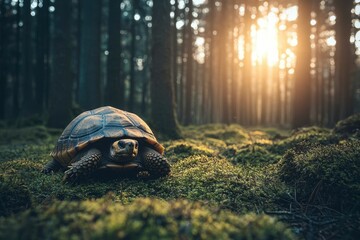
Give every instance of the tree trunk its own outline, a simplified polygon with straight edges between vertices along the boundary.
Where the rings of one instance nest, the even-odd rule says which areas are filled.
[[[188,22],[186,26],[187,39],[187,58],[186,67],[187,65],[186,74],[186,83],[185,88],[186,92],[185,105],[185,115],[184,124],[188,125],[193,122],[192,121],[193,113],[192,105],[193,101],[193,55],[192,57],[193,51],[193,31],[191,25],[193,18],[192,14],[193,10],[193,2],[194,1],[190,0],[188,2],[189,13],[188,11]]]
[[[107,81],[105,97],[106,104],[109,105],[120,108],[124,108],[124,81],[121,77],[122,66],[121,63],[121,37],[120,33],[121,25],[121,10],[120,8],[121,0],[109,0],[109,5],[108,32],[108,49],[109,53],[107,63]]]
[[[101,103],[100,92],[101,87],[100,84],[100,31],[101,9],[101,0],[93,1],[81,0],[81,23],[80,56],[80,62],[79,91],[79,103],[81,108],[88,109],[99,107]]]
[[[8,41],[7,36],[8,36],[7,32],[6,13],[5,15],[6,9],[5,3],[3,0],[0,4],[0,10],[2,14],[0,16],[0,67],[1,65],[0,72],[0,119],[4,119],[5,117],[5,109],[7,94],[6,96],[7,76],[7,69],[8,69],[6,57],[7,57],[6,51],[6,47],[8,43]]]
[[[72,98],[73,82],[71,70],[71,41],[69,40],[71,23],[70,13],[72,9],[71,1],[55,1],[55,8],[54,22],[53,43],[52,80],[50,84],[49,105],[49,115],[48,124],[50,127],[63,128],[68,124],[72,117],[71,113],[72,103]]]
[[[213,122],[214,114],[214,101],[215,97],[214,86],[214,67],[213,69],[214,52],[215,48],[214,43],[214,21],[216,8],[215,4],[215,0],[209,0],[209,24],[209,55],[209,64],[208,95],[208,105],[209,105],[207,109],[208,113],[208,122],[212,123]]]
[[[175,116],[174,105],[173,88],[171,78],[171,38],[170,11],[171,7],[169,1],[164,0],[162,1],[154,1],[153,10],[152,45],[152,57],[151,80],[151,107],[152,119],[156,129],[165,135],[172,138],[179,138],[179,130]]]
[[[19,116],[20,112],[20,85],[21,73],[20,75],[21,67],[21,42],[20,44],[21,38],[21,33],[19,25],[21,21],[21,11],[20,2],[18,2],[17,7],[17,12],[16,21],[17,25],[16,30],[16,39],[15,60],[15,70],[13,87],[12,104],[13,102],[12,111],[12,117],[16,118],[17,117]]]
[[[135,12],[136,14],[136,9],[138,9],[138,0],[133,0],[132,3],[132,8],[131,29],[131,36],[130,57],[130,88],[129,99],[128,108],[131,112],[132,111],[134,110],[135,98],[135,89],[136,83],[135,68],[136,48],[136,22],[134,18]]]
[[[221,116],[222,122],[227,124],[230,122],[229,119],[229,79],[228,64],[230,63],[229,59],[229,55],[233,55],[228,50],[230,41],[229,34],[229,16],[228,18],[229,12],[229,6],[228,1],[224,1],[222,5],[222,18],[223,22],[220,34],[221,49],[220,56],[221,61],[219,65],[220,69],[220,79],[222,83],[221,85],[222,89],[222,97]]]
[[[298,5],[299,9],[298,10],[299,14],[298,21],[298,30],[297,28],[298,36],[297,57],[295,69],[295,77],[296,77],[294,85],[294,101],[292,125],[295,128],[306,126],[310,124],[310,103],[311,91],[310,87],[311,79],[310,73],[311,51],[310,37],[311,31],[310,21],[311,17],[311,12],[312,0],[306,0],[302,1],[299,1]]]
[[[22,87],[22,94],[23,100],[21,106],[21,114],[23,117],[27,117],[34,113],[35,104],[34,100],[34,94],[33,73],[32,68],[33,70],[32,61],[33,56],[32,45],[32,19],[30,14],[31,10],[31,0],[24,0],[24,5],[22,10],[23,12],[23,25],[22,46],[22,50],[23,56],[22,61],[23,65],[22,72],[22,78],[23,82]]]
[[[251,101],[251,91],[252,73],[251,75],[252,69],[251,56],[252,52],[251,45],[251,38],[250,34],[251,26],[251,15],[249,7],[250,0],[245,0],[245,14],[244,18],[245,24],[244,35],[244,52],[245,50],[244,56],[243,79],[242,85],[241,100],[241,109],[242,119],[241,123],[245,125],[250,125],[252,120],[251,119],[252,112],[251,109],[252,104]]]
[[[174,7],[174,17],[172,29],[173,33],[172,31],[172,77],[174,88],[174,97],[176,101],[178,98],[178,84],[177,79],[178,73],[178,65],[177,61],[178,55],[178,32],[176,26],[177,21],[179,13],[178,4],[178,0],[175,0]]]
[[[335,0],[334,2],[336,15],[336,23],[335,27],[336,33],[336,41],[335,64],[335,105],[334,112],[335,122],[348,116],[353,112],[353,94],[351,88],[351,81],[350,74],[353,63],[353,55],[351,49],[350,37],[351,33],[352,23],[351,10],[353,6],[353,1],[348,0],[348,1]]]
[[[36,111],[39,113],[43,113],[45,106],[45,101],[46,103],[45,97],[46,83],[47,77],[46,79],[46,74],[48,70],[48,60],[47,62],[49,52],[47,46],[48,46],[49,28],[49,0],[44,0],[42,8],[38,8],[37,18],[36,33],[36,74],[35,72],[36,79],[35,83],[36,89],[35,93],[36,99]]]

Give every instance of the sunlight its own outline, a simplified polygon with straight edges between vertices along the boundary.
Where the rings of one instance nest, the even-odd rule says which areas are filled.
[[[278,61],[278,35],[277,24],[279,20],[277,16],[274,12],[270,12],[267,16],[258,19],[257,24],[257,28],[252,28],[252,31],[256,31],[252,35],[253,42],[254,48],[253,53],[254,59],[252,60],[259,62],[266,61],[269,66],[274,66]]]
[[[279,48],[283,46],[279,46],[279,35],[281,31],[285,31],[287,27],[285,22],[295,21],[298,16],[298,9],[296,5],[282,10],[280,13],[278,8],[272,8],[268,9],[262,8],[261,12],[264,12],[262,17],[257,18],[256,22],[252,24],[250,33],[251,37],[251,52],[252,64],[253,66],[261,64],[265,64],[269,66],[274,66],[279,65],[285,67],[286,66],[285,61],[281,62],[280,57]],[[298,43],[296,35],[294,32],[288,31],[287,35],[286,42],[290,48],[296,47]],[[245,54],[245,45],[243,35],[238,40],[238,56],[239,60],[244,60]],[[286,54],[287,62],[294,62],[295,58],[295,54],[289,54],[290,49],[287,49]],[[316,25],[316,22],[312,22],[312,25]],[[242,63],[240,63],[241,67]]]

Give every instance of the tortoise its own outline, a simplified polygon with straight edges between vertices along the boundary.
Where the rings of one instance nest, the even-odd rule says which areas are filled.
[[[158,142],[149,126],[136,114],[125,111],[110,106],[106,106],[84,112],[72,120],[64,130],[57,142],[53,150],[50,154],[53,159],[46,164],[43,169],[44,174],[62,170],[65,171],[63,181],[66,182],[74,182],[79,180],[100,169],[121,172],[134,172],[138,178],[156,178],[166,176],[170,173],[170,166],[167,160],[163,155],[164,151],[164,147]]]

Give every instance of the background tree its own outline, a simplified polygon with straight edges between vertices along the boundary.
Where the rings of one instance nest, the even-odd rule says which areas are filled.
[[[191,24],[192,24],[193,20],[193,1],[189,0],[187,5],[189,10],[187,15],[188,15],[186,26],[186,45],[187,49],[186,58],[186,85],[185,83],[186,95],[185,99],[184,124],[186,125],[190,124],[192,122],[193,114],[192,115],[193,108],[192,110],[193,102],[193,32]]]
[[[348,116],[352,114],[353,108],[353,102],[352,100],[353,96],[352,92],[351,73],[353,64],[352,51],[352,47],[350,41],[351,31],[352,27],[352,23],[351,10],[353,6],[353,1],[345,1],[335,0],[334,3],[335,4],[336,20],[335,28],[336,34],[336,41],[335,64],[336,67],[335,72],[335,122]]]
[[[311,92],[310,84],[311,80],[310,71],[311,56],[310,39],[311,30],[310,25],[311,14],[312,0],[305,0],[303,1],[299,1],[298,5],[298,9],[299,14],[298,19],[298,28],[297,32],[298,36],[297,55],[296,68],[295,70],[296,76],[294,88],[294,96],[293,119],[293,127],[300,127],[305,126],[310,124],[310,103]]]
[[[153,12],[152,41],[151,90],[151,114],[153,122],[157,130],[158,130],[165,135],[172,138],[179,138],[179,129],[176,121],[174,104],[173,87],[171,79],[171,37],[170,8],[171,10],[170,2],[166,0],[154,1]]]
[[[53,36],[54,38],[53,45],[53,50],[54,52],[52,62],[52,80],[50,83],[49,106],[49,113],[48,126],[52,127],[63,128],[71,121],[72,117],[71,113],[73,101],[73,86],[74,80],[72,79],[71,68],[72,59],[71,58],[71,43],[69,37],[70,33],[71,19],[69,16],[72,10],[71,1],[55,1],[55,8]]]
[[[101,0],[93,1],[80,0],[81,8],[80,50],[79,83],[79,91],[78,95],[79,99],[79,103],[82,108],[87,109],[95,108],[100,106],[101,102],[100,65],[100,41],[101,5]]]
[[[121,36],[120,32],[121,26],[121,12],[120,5],[122,1],[120,0],[109,0],[109,6],[108,29],[108,48],[107,73],[107,81],[105,99],[105,103],[112,106],[122,108],[125,106],[124,85],[124,81],[121,77],[122,68],[121,61]]]

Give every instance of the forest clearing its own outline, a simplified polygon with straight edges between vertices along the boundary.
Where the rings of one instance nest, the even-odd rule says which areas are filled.
[[[360,0],[32,0],[0,0],[0,239],[222,239],[271,240],[283,239],[360,240]]]
[[[177,140],[160,139],[166,149],[165,155],[171,164],[171,174],[167,177],[149,181],[117,176],[93,175],[77,184],[67,184],[62,182],[63,173],[44,174],[40,171],[50,158],[49,154],[62,130],[37,126],[14,129],[0,129],[0,158],[0,239],[231,239],[305,239],[313,238],[356,239],[360,232],[360,175],[360,116],[356,115],[346,120],[338,123],[334,129],[314,127],[303,128],[292,132],[268,128],[260,129],[248,129],[235,125],[212,124],[182,128],[184,138]]]

